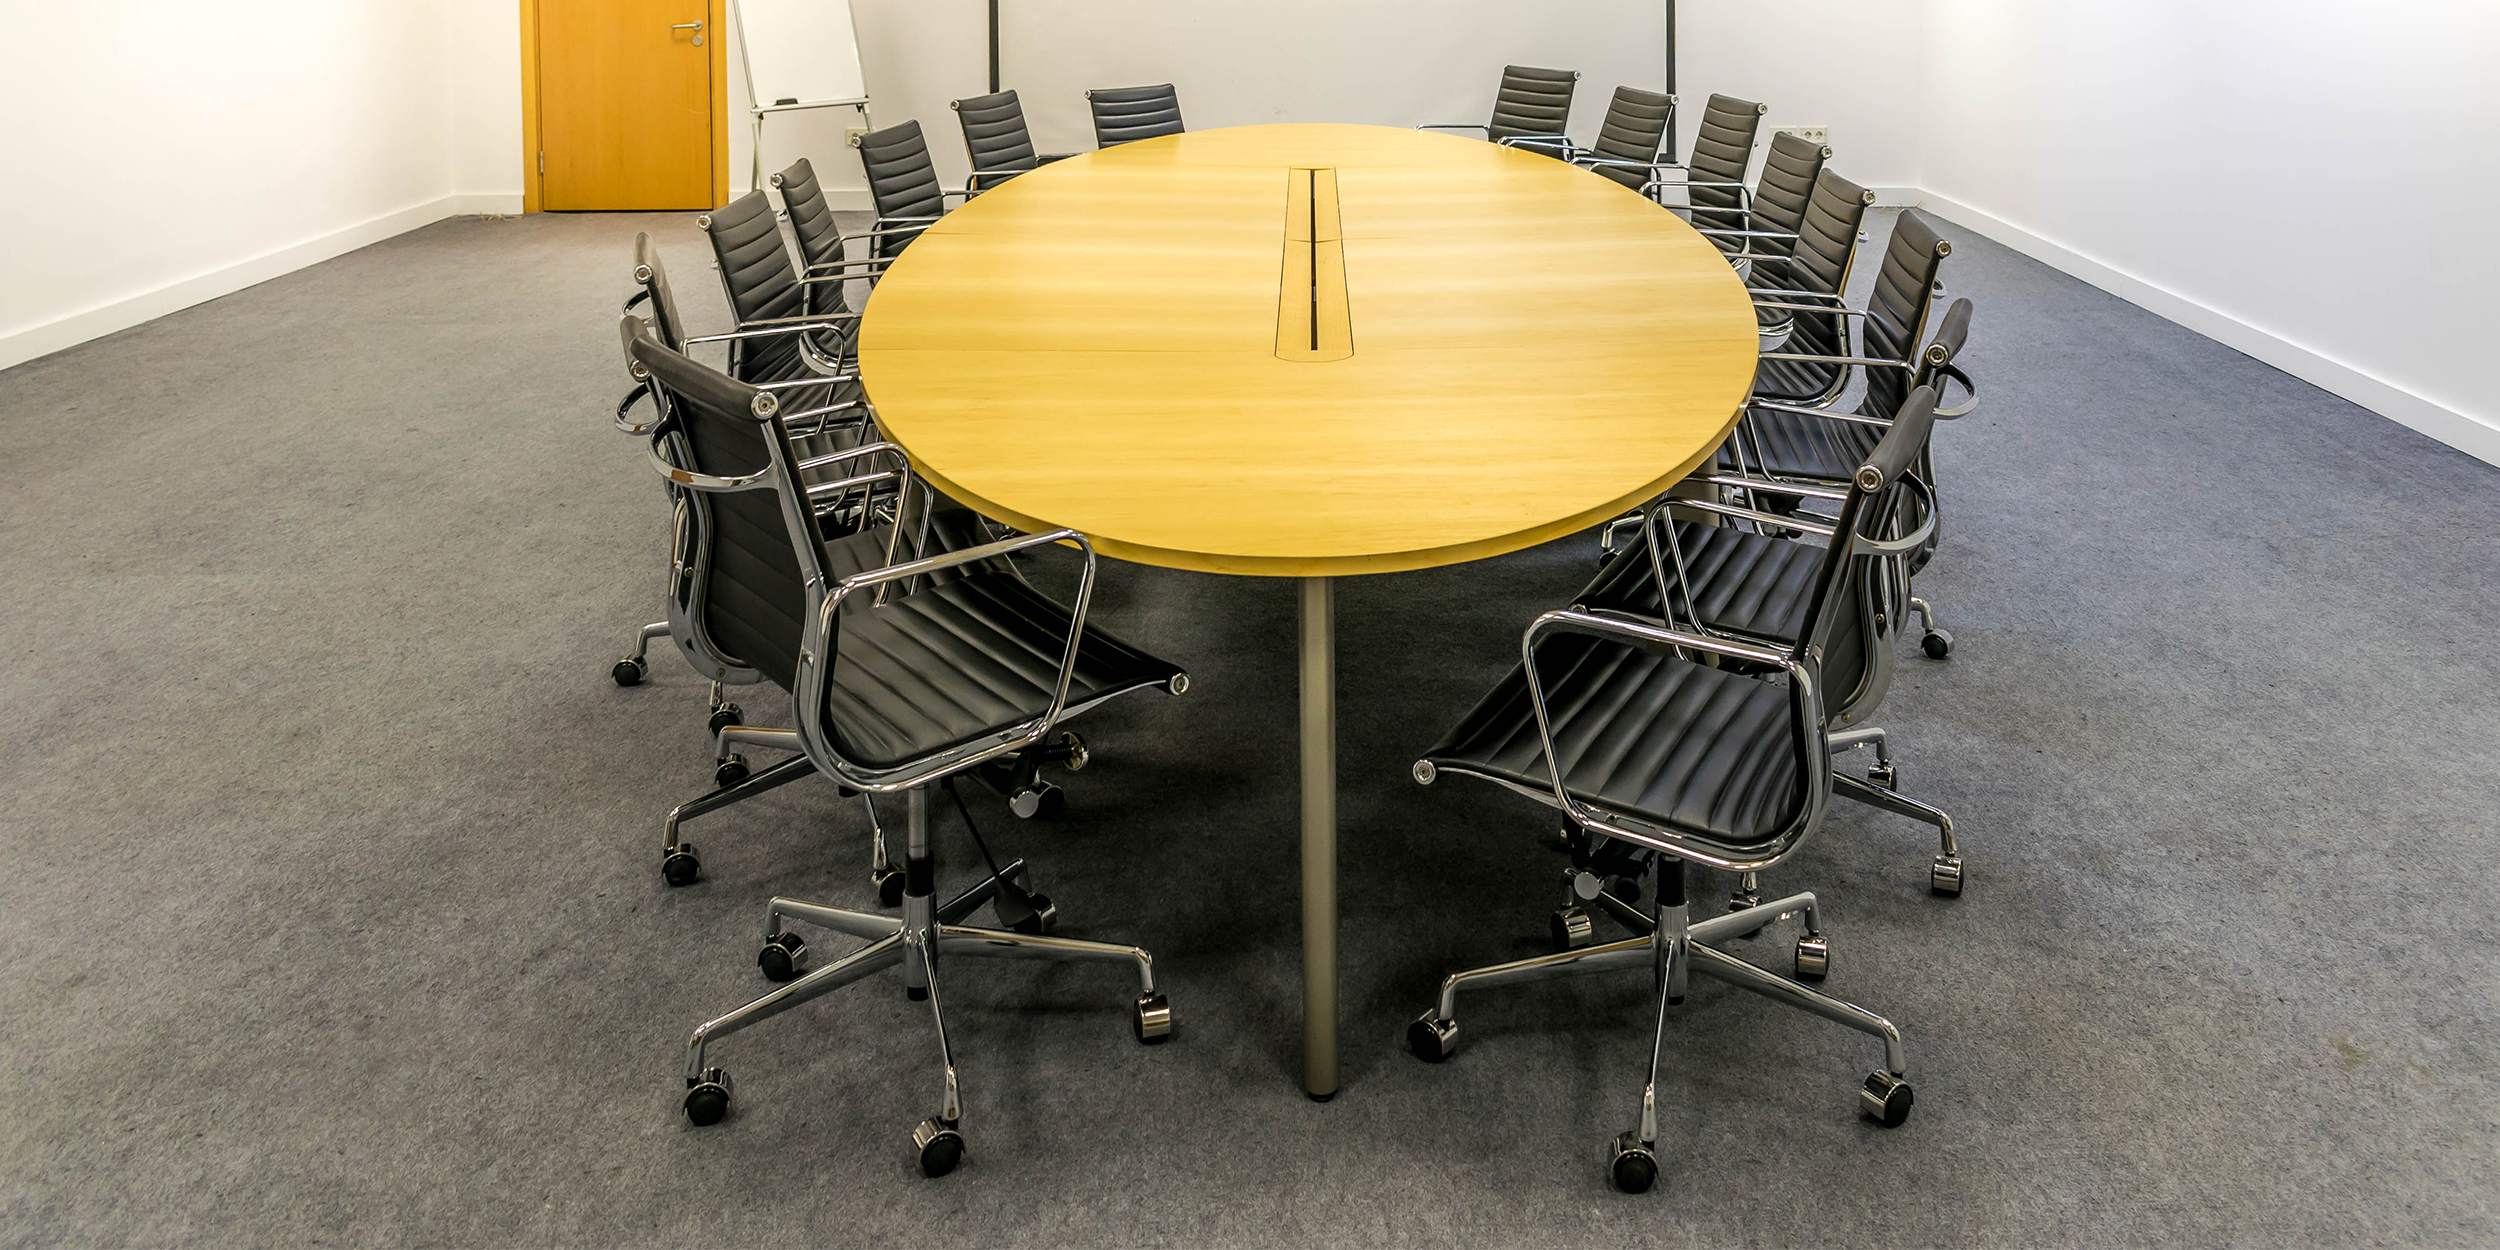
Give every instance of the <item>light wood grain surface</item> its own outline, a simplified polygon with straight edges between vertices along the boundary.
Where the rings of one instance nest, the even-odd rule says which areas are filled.
[[[861,369],[882,426],[938,488],[1018,528],[1076,527],[1107,556],[1190,570],[1282,576],[1329,576],[1427,567],[1500,554],[1574,531],[1657,495],[1700,463],[1731,428],[1758,359],[1754,310],[1720,254],[1677,218],[1625,188],[1559,162],[1462,137],[1358,125],[1279,125],[1205,131],[1130,144],[1046,165],[970,202],[919,237],[879,284],[863,319]],[[1311,300],[1317,264],[1330,350],[1286,356],[1287,302]],[[1333,170],[1335,220],[1309,229],[1309,175],[1295,170]]]

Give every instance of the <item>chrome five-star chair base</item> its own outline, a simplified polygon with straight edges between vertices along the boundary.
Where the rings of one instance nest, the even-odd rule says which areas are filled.
[[[1822,979],[1829,969],[1829,944],[1820,927],[1815,895],[1803,892],[1754,908],[1690,923],[1682,860],[1661,857],[1652,911],[1644,918],[1608,894],[1602,897],[1629,927],[1650,929],[1645,936],[1453,973],[1443,980],[1437,1005],[1408,1026],[1407,1043],[1417,1057],[1437,1064],[1456,1052],[1459,1036],[1456,1008],[1459,991],[1593,973],[1646,970],[1653,976],[1658,994],[1657,1023],[1637,1128],[1615,1138],[1610,1159],[1611,1180],[1626,1193],[1646,1192],[1658,1178],[1658,1082],[1669,1010],[1683,1002],[1690,973],[1697,972],[1882,1039],[1885,1063],[1867,1076],[1858,1091],[1860,1112],[1889,1128],[1906,1122],[1915,1098],[1906,1073],[1906,1054],[1899,1030],[1886,1018],[1801,983]],[[1745,936],[1793,915],[1803,916],[1804,931],[1794,943],[1794,978],[1767,971],[1714,945]]]
[[[1141,1043],[1158,1043],[1172,1036],[1172,1012],[1167,999],[1155,987],[1151,956],[1141,948],[1049,936],[1045,931],[1055,919],[1055,907],[1018,887],[1002,890],[999,881],[1021,879],[1025,866],[1018,860],[942,906],[935,899],[925,788],[912,789],[902,917],[893,917],[776,897],[769,904],[758,965],[768,979],[784,982],[770,993],[697,1027],[686,1050],[684,1111],[695,1125],[717,1124],[729,1110],[732,1082],[724,1068],[705,1065],[708,1045],[866,976],[899,967],[908,997],[929,1003],[943,1080],[941,1109],[912,1130],[913,1145],[924,1173],[934,1178],[955,1169],[965,1153],[960,1090],[939,993],[939,967],[949,955],[1037,959],[1061,962],[1111,962],[1133,966],[1141,986],[1130,1016],[1134,1034]],[[783,930],[785,921],[802,921],[868,941],[826,966],[802,971],[807,945],[798,934]],[[1015,931],[955,924],[988,902],[1004,913],[1026,900],[1041,907],[1037,915],[1018,915]]]

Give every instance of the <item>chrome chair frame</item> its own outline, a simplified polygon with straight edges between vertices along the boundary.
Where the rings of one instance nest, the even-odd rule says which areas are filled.
[[[963,1103],[938,987],[940,952],[1067,962],[1109,962],[1133,968],[1141,987],[1132,1009],[1132,1027],[1140,1042],[1158,1042],[1172,1035],[1171,1006],[1156,989],[1151,956],[1139,947],[1054,937],[1044,932],[956,924],[985,901],[998,906],[1022,892],[1001,884],[1005,869],[941,907],[935,897],[936,858],[928,824],[927,788],[1006,753],[1035,747],[1060,721],[1111,695],[1071,705],[1069,693],[1094,584],[1097,557],[1082,533],[1058,529],[911,560],[892,560],[901,523],[889,537],[888,565],[836,579],[816,542],[811,498],[830,490],[885,484],[908,496],[916,481],[907,457],[896,455],[893,466],[825,484],[805,485],[782,437],[765,438],[769,464],[735,478],[702,473],[670,462],[655,436],[648,459],[653,470],[678,489],[705,495],[763,490],[774,492],[791,539],[807,603],[793,691],[796,730],[731,729],[723,735],[796,748],[802,754],[747,784],[756,785],[777,772],[819,771],[864,794],[908,794],[908,819],[901,918],[775,897],[768,906],[760,962],[768,976],[796,977],[761,997],[695,1028],[685,1051],[685,1112],[698,1125],[716,1123],[728,1110],[732,1084],[725,1070],[707,1063],[709,1048],[722,1039],[870,974],[899,966],[909,997],[930,1003],[943,1084],[939,1113],[915,1125],[912,1138],[925,1174],[944,1175],[964,1157]],[[1076,546],[1085,560],[1051,699],[1043,712],[965,743],[882,767],[847,755],[827,719],[827,690],[838,649],[844,604],[865,591],[876,605],[932,574],[1056,543]],[[787,920],[809,923],[868,941],[825,967],[800,972],[806,944],[784,928]],[[759,424],[777,424],[779,405],[774,395],[747,387],[748,415]],[[637,344],[638,362],[654,355]]]
[[[1435,1004],[1407,1028],[1407,1044],[1419,1058],[1438,1063],[1456,1051],[1459,1034],[1456,1009],[1459,991],[1608,971],[1649,970],[1657,991],[1657,1019],[1637,1126],[1614,1139],[1609,1169],[1617,1186],[1631,1193],[1647,1190],[1657,1177],[1658,1087],[1669,1011],[1683,1002],[1690,974],[1697,972],[1882,1040],[1885,1058],[1859,1087],[1859,1110],[1889,1128],[1905,1122],[1914,1102],[1901,1033],[1890,1019],[1802,984],[1827,974],[1830,956],[1815,894],[1800,892],[1754,908],[1694,923],[1684,882],[1686,864],[1750,874],[1775,866],[1794,854],[1819,827],[1834,792],[1893,811],[1892,797],[1831,769],[1834,740],[1821,693],[1822,654],[1835,618],[1830,604],[1857,579],[1862,557],[1884,562],[1924,541],[1933,513],[1910,535],[1878,539],[1864,529],[1892,525],[1899,516],[1897,490],[1910,480],[1898,448],[1879,448],[1840,502],[1805,635],[1778,649],[1675,626],[1671,613],[1659,620],[1567,609],[1543,613],[1522,633],[1521,660],[1549,785],[1540,788],[1488,773],[1472,774],[1559,810],[1590,844],[1618,843],[1644,854],[1657,878],[1646,917],[1620,897],[1592,891],[1629,914],[1638,936],[1623,941],[1465,970],[1444,977]],[[1567,629],[1642,650],[1783,679],[1789,694],[1789,740],[1803,793],[1785,825],[1759,842],[1733,843],[1693,830],[1602,809],[1571,794],[1536,654],[1540,638]],[[1798,915],[1806,925],[1794,948],[1794,978],[1767,971],[1715,945]],[[1417,782],[1431,785],[1441,768],[1425,758],[1413,768]],[[1673,603],[1662,562],[1652,547],[1662,606]],[[1904,403],[1904,411],[1933,405],[1933,392],[1921,390]]]

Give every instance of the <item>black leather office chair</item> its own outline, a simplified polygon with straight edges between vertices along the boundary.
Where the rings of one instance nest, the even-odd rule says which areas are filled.
[[[746,783],[760,789],[818,770],[865,794],[906,796],[909,819],[901,919],[777,897],[769,906],[759,968],[782,987],[696,1028],[687,1047],[685,1113],[698,1126],[717,1122],[728,1112],[732,1085],[723,1069],[706,1064],[710,1045],[867,974],[899,966],[911,997],[930,1003],[944,1085],[940,1110],[913,1130],[921,1166],[932,1177],[950,1171],[963,1156],[962,1106],[938,988],[941,954],[1113,962],[1132,968],[1141,983],[1131,1022],[1141,1042],[1169,1037],[1173,1018],[1143,949],[1045,935],[1055,909],[996,866],[970,907],[936,901],[937,858],[928,820],[929,790],[984,761],[1033,750],[1050,740],[1064,720],[1124,692],[1157,686],[1177,693],[1187,685],[1183,671],[1085,624],[1095,571],[1090,545],[1074,530],[1054,530],[925,559],[888,563],[866,533],[839,538],[823,533],[810,500],[828,488],[805,484],[771,396],[672,352],[628,319],[631,354],[666,401],[651,461],[663,477],[702,501],[721,536],[705,598],[707,628],[792,693],[797,728],[730,732],[785,736],[801,754]],[[1016,551],[1073,543],[1086,559],[1073,606],[1064,606],[1030,587],[1007,562]],[[786,926],[794,920],[863,939],[868,944],[821,968],[805,970],[807,944]],[[853,453],[858,472],[840,488],[891,489],[907,500],[915,493],[907,461],[894,454],[883,468],[866,470],[867,454]],[[984,900],[1000,914],[1001,929],[957,923]],[[690,461],[674,464],[657,446],[666,435],[679,436]]]
[[[1831,272],[1829,260],[1840,239],[1802,237],[1796,258],[1781,268],[1801,280],[1796,287],[1757,287],[1752,289],[1755,305],[1794,317],[1790,340],[1779,349],[1762,353],[1753,391],[1754,402],[1770,412],[1791,408],[1824,409],[1840,398],[1864,367],[1888,372],[1890,384],[1866,373],[1870,384],[1892,385],[1885,411],[1908,389],[1898,383],[1916,371],[1916,359],[1942,261],[1952,249],[1917,209],[1904,209],[1897,218],[1866,311],[1850,310],[1842,297],[1848,271]],[[1838,196],[1820,197],[1809,214],[1817,233],[1830,229],[1830,220],[1816,216],[1820,208],[1845,209]],[[1859,353],[1851,353],[1849,322],[1863,320]],[[1855,262],[1855,233],[1849,235],[1848,256]],[[1750,436],[1743,448],[1752,451]]]
[[[913,120],[862,135],[857,144],[877,215],[872,231],[874,255],[886,259],[899,254],[913,239],[945,213],[947,199],[967,198],[970,192],[945,190],[939,183],[919,122]]]
[[[785,170],[770,176],[769,185],[780,194],[784,214],[798,243],[797,274],[803,280],[805,313],[821,318],[844,318],[853,312],[845,290],[852,280],[873,282],[887,261],[872,255],[850,257],[849,244],[871,240],[876,236],[844,236],[807,158],[800,158]],[[829,346],[840,349],[847,364],[851,340],[846,334]]]
[[[1605,564],[1572,603],[1587,610],[1629,614],[1783,649],[1803,637],[1818,547],[1793,539],[1810,534],[1829,541],[1832,509],[1846,498],[1855,464],[1835,478],[1806,482],[1717,471],[1687,480],[1718,489],[1721,499],[1678,497],[1643,514],[1644,543]],[[1937,829],[1941,848],[1930,864],[1929,891],[1958,898],[1967,878],[1949,814],[1903,795],[1887,732],[1869,723],[1892,683],[1897,635],[1914,603],[1910,581],[1932,553],[1941,531],[1932,466],[1932,401],[1968,324],[1968,301],[1961,302],[1923,356],[1915,392],[1929,396],[1930,422],[1915,451],[1897,528],[1920,535],[1916,545],[1895,544],[1867,557],[1857,610],[1840,618],[1824,648],[1824,705],[1834,751],[1871,747],[1876,758],[1866,778],[1891,795],[1889,809]],[[1865,411],[1830,418],[1840,435],[1823,444],[1834,451],[1855,447],[1862,466],[1889,432],[1905,395],[1878,415]],[[1587,910],[1568,899],[1553,921],[1557,941],[1587,938]],[[1746,872],[1730,902],[1731,911],[1759,904],[1757,881]],[[1715,524],[1675,518],[1673,510],[1710,517]],[[1609,912],[1623,909],[1601,898]]]
[[[832,387],[864,417],[865,403],[848,360],[858,314],[849,308],[819,314],[811,311],[812,299],[839,299],[840,278],[808,279],[795,267],[779,230],[773,203],[760,188],[695,219],[710,243],[736,330],[716,337],[729,344],[729,374],[749,383],[820,384]],[[811,296],[811,286],[827,288],[828,296]]]
[[[1510,142],[1565,159],[1573,148],[1566,132],[1571,102],[1580,76],[1578,71],[1516,66],[1505,66],[1488,123],[1424,124],[1416,128],[1426,130],[1473,130],[1495,143]]]
[[[689,336],[660,254],[647,233],[638,233],[634,247],[633,292],[622,308],[630,316],[640,307],[656,339],[682,353],[698,343],[726,343],[733,359],[754,374],[753,384],[778,393],[789,413],[812,430],[810,448],[820,451],[839,443],[857,444],[865,413],[854,378],[818,374],[802,349],[741,354],[740,346],[813,333],[847,334],[848,321],[822,321],[807,317],[770,324],[754,323],[723,335]],[[723,687],[758,683],[762,676],[733,659],[708,649],[682,616],[688,605],[692,553],[698,545],[689,528],[694,522],[681,493],[672,489],[672,533],[669,618],[640,627],[632,652],[612,665],[611,678],[620,686],[637,686],[648,678],[648,646],[654,638],[673,637],[682,656],[710,682],[709,717],[713,733],[743,715],[737,704],[726,699]],[[622,432],[645,437],[660,418],[658,398],[640,377],[616,409],[615,425]],[[637,415],[637,405],[650,403],[648,415]]]
[[[1444,772],[1476,776],[1562,810],[1570,821],[1577,855],[1593,870],[1645,867],[1657,876],[1639,937],[1469,970],[1444,978],[1438,1000],[1407,1031],[1415,1055],[1437,1063],[1456,1051],[1459,990],[1593,972],[1637,969],[1656,978],[1657,1022],[1638,1126],[1613,1141],[1610,1177],[1624,1191],[1643,1192],[1657,1179],[1657,1080],[1670,1009],[1682,1001],[1691,972],[1702,973],[1882,1039],[1886,1059],[1859,1087],[1860,1112],[1888,1127],[1905,1123],[1914,1102],[1900,1032],[1889,1020],[1804,985],[1829,973],[1830,950],[1812,893],[1794,894],[1753,911],[1691,921],[1686,890],[1686,864],[1747,873],[1776,865],[1816,832],[1834,793],[1890,809],[1887,793],[1831,769],[1826,647],[1867,600],[1862,584],[1872,564],[1923,536],[1898,529],[1905,508],[1914,513],[1919,492],[1909,475],[1934,404],[1931,391],[1905,402],[1890,433],[1840,499],[1831,542],[1814,563],[1797,641],[1771,647],[1623,615],[1573,610],[1547,612],[1530,625],[1522,640],[1523,661],[1414,767],[1417,781],[1429,784]],[[1717,943],[1791,914],[1803,914],[1805,931],[1793,947],[1794,978],[1771,973],[1722,950]]]
[[[1939,321],[1936,336],[1902,363],[1890,359],[1897,326],[1909,322],[1912,297],[1898,294],[1888,302],[1881,283],[1868,311],[1849,315],[1865,320],[1866,355],[1857,366],[1866,380],[1860,403],[1851,411],[1755,399],[1740,422],[1733,448],[1759,471],[1779,480],[1829,486],[1847,480],[1847,461],[1873,445],[1907,389],[1924,385],[1944,394],[1957,384],[1965,394],[1961,403],[1935,411],[1936,420],[1955,420],[1976,410],[1979,401],[1975,383],[1956,361],[1967,339],[1972,307],[1968,299],[1956,300]],[[1921,651],[1931,659],[1947,659],[1954,645],[1951,633],[1938,625],[1933,604],[1913,594],[1906,605],[1921,618]],[[1905,572],[1913,577],[1927,565],[1943,533],[1940,514],[1926,545],[1911,555]],[[1938,485],[1931,446],[1921,446],[1917,473],[1931,488]],[[1925,223],[1918,222],[1908,252],[1942,258],[1930,249],[1950,244],[1915,237]],[[1927,292],[1934,291],[1933,269],[1927,270]],[[1885,316],[1887,302],[1899,311]]]
[[[1589,148],[1573,150],[1571,160],[1631,189],[1643,190],[1655,175],[1660,147],[1673,123],[1677,97],[1624,86],[1614,91],[1597,140]]]
[[[1175,86],[1169,83],[1149,86],[1086,91],[1100,149],[1135,141],[1185,133]]]
[[[1744,267],[1749,286],[1779,289],[1794,285],[1786,273],[1786,259],[1796,246],[1812,202],[1816,183],[1833,150],[1827,145],[1813,144],[1787,131],[1775,132],[1752,194],[1747,226],[1740,231],[1698,226],[1699,232],[1722,246],[1732,241],[1739,249],[1730,257]],[[1757,307],[1760,330],[1765,337],[1783,337],[1791,330],[1792,314],[1777,307]]]
[[[1661,164],[1660,170],[1683,170],[1682,178],[1654,177],[1648,192],[1663,203],[1666,191],[1683,189],[1687,202],[1686,211],[1695,228],[1728,231],[1747,229],[1752,190],[1745,181],[1762,116],[1768,112],[1768,105],[1713,93],[1709,99],[1689,158],[1680,164]],[[1740,240],[1722,235],[1711,238],[1724,252],[1740,252]]]
[[[986,95],[951,101],[950,106],[958,115],[972,169],[965,190],[975,194],[993,188],[1021,173],[1074,154],[1068,153],[1039,154],[1035,150],[1017,92],[1011,89]]]

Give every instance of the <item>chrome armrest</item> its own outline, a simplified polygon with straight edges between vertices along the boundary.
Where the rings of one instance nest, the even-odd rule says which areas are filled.
[[[1745,229],[1709,228],[1695,227],[1696,232],[1705,235],[1717,235],[1735,237],[1787,239],[1794,240],[1801,237],[1794,233]]]
[[[1868,317],[1870,312],[1839,306],[1792,303],[1788,302],[1758,299],[1753,301],[1756,307],[1816,312],[1821,314],[1851,317]]]
[[[1577,146],[1568,135],[1556,134],[1529,134],[1508,136],[1495,141],[1499,146],[1507,147],[1522,146],[1538,148],[1560,147],[1566,151],[1566,159],[1570,159],[1570,155],[1591,150]]]
[[[1841,296],[1835,293],[1779,288],[1749,288],[1752,294],[1779,296],[1790,298],[1808,298],[1829,300],[1836,304],[1843,303]],[[1791,259],[1788,257],[1780,257],[1779,259]]]
[[[1481,132],[1490,138],[1490,125],[1486,124],[1454,123],[1456,124],[1424,124],[1414,127],[1419,130],[1473,130]]]
[[[1914,364],[1905,361],[1849,356],[1835,356],[1782,352],[1762,352],[1759,356],[1763,359],[1778,359],[1812,363],[1822,363],[1856,365],[1863,367],[1884,367],[1909,371],[1914,369]],[[1818,308],[1811,311],[1825,312],[1838,311]]]
[[[1677,497],[1670,500],[1668,506],[1694,510],[1728,518],[1753,521],[1758,524],[1810,533],[1829,539],[1834,533],[1833,528],[1783,515],[1744,508],[1709,500]]]
[[[825,376],[748,384],[759,390],[777,391],[810,386],[859,382],[859,377],[855,374],[823,375]]]
[[[1564,779],[1542,681],[1536,665],[1536,645],[1542,634],[1561,629],[1734,659],[1782,670],[1790,681],[1793,746],[1798,755],[1800,784],[1815,788],[1828,770],[1828,752],[1821,735],[1822,715],[1817,674],[1796,656],[1758,646],[1680,630],[1626,616],[1567,609],[1543,613],[1528,626],[1521,640],[1522,659],[1541,744],[1557,804],[1580,827],[1712,867],[1743,872],[1776,863],[1820,820],[1821,804],[1810,801],[1800,813],[1795,836],[1776,839],[1768,853],[1753,858],[1742,854],[1722,854],[1669,837],[1628,828],[1573,798]]]
[[[1699,477],[1700,481],[1708,484],[1804,498],[1838,501],[1847,498],[1847,491],[1830,487],[1732,474],[1712,474]],[[1670,504],[1681,504],[1682,499],[1673,499]]]
[[[688,337],[687,345],[724,341],[778,336],[818,331],[847,332],[845,327],[835,323],[839,321],[855,321],[861,315],[856,312],[785,318],[767,319],[741,323],[739,330],[718,334]]]

